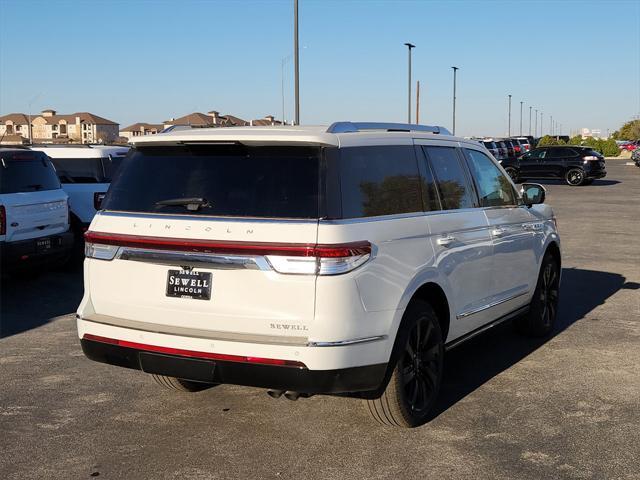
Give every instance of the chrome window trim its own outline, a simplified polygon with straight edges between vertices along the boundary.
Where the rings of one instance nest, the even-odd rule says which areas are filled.
[[[488,304],[456,315],[456,319],[460,319],[479,313],[488,309],[502,304],[520,297],[528,294],[528,291],[523,291],[525,292],[518,293],[508,298],[492,302]]]

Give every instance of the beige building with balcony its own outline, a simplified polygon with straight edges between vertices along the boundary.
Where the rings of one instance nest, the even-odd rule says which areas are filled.
[[[163,124],[152,124],[141,122],[139,122],[124,128],[120,132],[120,136],[130,140],[135,137],[157,134],[163,130],[164,126]]]
[[[32,143],[105,143],[114,142],[119,136],[119,124],[88,112],[79,112],[71,114],[57,114],[56,110],[47,109],[36,115],[31,115],[31,133],[29,127],[29,115],[21,113],[16,113],[0,116],[0,136],[21,135],[26,141],[31,137]]]

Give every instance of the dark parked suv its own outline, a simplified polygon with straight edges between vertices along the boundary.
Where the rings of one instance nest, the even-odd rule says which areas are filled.
[[[583,185],[592,183],[594,179],[606,177],[605,160],[603,156],[589,147],[575,146],[551,146],[536,148],[524,154],[519,160],[519,180],[522,181],[526,178],[562,178],[571,186]]]

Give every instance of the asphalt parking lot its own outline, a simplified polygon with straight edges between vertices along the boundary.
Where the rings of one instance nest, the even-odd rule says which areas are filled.
[[[4,279],[1,290],[0,355],[0,479],[104,478],[109,479],[345,478],[540,479],[545,478],[640,479],[640,174],[640,170],[618,159],[607,162],[608,176],[590,186],[573,188],[554,181],[546,182],[549,203],[555,208],[563,243],[563,273],[559,325],[551,338],[538,341],[521,338],[506,324],[447,354],[444,389],[434,421],[414,431],[387,429],[374,425],[356,400],[317,396],[295,402],[268,397],[263,390],[223,385],[197,394],[172,393],[156,385],[142,373],[91,362],[82,355],[75,330],[74,313],[82,294],[81,272],[50,272],[31,279]]]

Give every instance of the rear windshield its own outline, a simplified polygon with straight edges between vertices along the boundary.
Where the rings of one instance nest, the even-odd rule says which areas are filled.
[[[50,162],[44,154],[24,151],[26,152],[0,152],[0,194],[53,190],[60,188],[60,183]]]
[[[213,146],[191,145],[187,146],[143,147],[131,150],[116,174],[103,204],[104,210],[219,216],[283,218],[318,218],[319,206],[319,189],[320,147],[302,147],[223,145]]]
[[[52,158],[51,160],[56,168],[57,173],[62,183],[110,183],[114,170],[113,161],[119,162],[120,160],[116,158],[105,157],[103,158]]]

